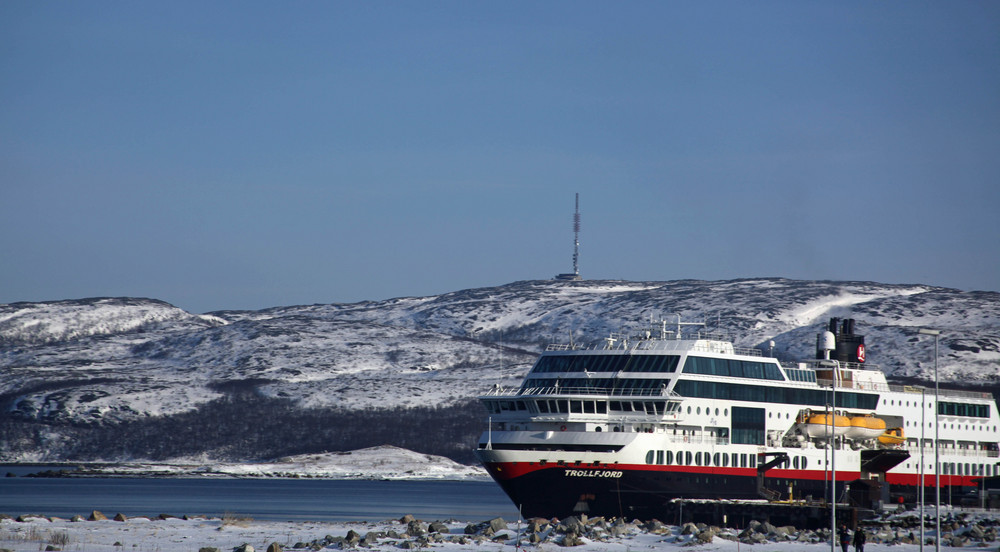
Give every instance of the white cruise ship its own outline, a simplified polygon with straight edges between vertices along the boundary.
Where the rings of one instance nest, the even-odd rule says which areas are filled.
[[[672,499],[749,499],[830,501],[831,480],[836,480],[834,502],[864,505],[916,502],[921,488],[933,504],[936,479],[940,479],[942,500],[958,501],[984,477],[1000,475],[997,407],[990,393],[940,390],[936,401],[934,388],[890,385],[881,371],[865,362],[864,336],[854,334],[855,321],[832,319],[828,330],[817,337],[817,359],[786,365],[756,349],[738,349],[729,341],[691,330],[688,324],[664,322],[638,336],[612,336],[594,346],[552,345],[539,357],[519,388],[497,388],[480,398],[490,415],[475,453],[490,474],[526,516],[558,517],[579,514],[656,518]],[[935,474],[935,438],[940,469]]]

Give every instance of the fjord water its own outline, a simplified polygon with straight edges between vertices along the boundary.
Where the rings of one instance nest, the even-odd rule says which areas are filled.
[[[498,516],[516,520],[517,509],[496,485],[489,481],[392,481],[297,479],[129,478],[50,478],[0,477],[0,512],[11,515],[36,514],[68,518],[77,514],[87,517],[92,510],[99,510],[109,517],[121,512],[127,516],[194,515],[221,517],[226,513],[266,521],[374,521],[398,518],[407,513],[426,521],[452,519],[467,521],[484,521]]]

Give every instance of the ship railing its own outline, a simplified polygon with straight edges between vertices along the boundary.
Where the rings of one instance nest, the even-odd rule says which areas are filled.
[[[704,435],[678,435],[667,433],[663,438],[664,441],[671,443],[707,444],[716,445],[726,445],[730,444],[730,440],[728,437]]]
[[[940,396],[960,398],[983,399],[992,400],[992,394],[988,392],[971,391],[948,389],[939,389]],[[889,391],[919,394],[923,393],[928,396],[934,395],[932,389],[915,386],[900,385],[888,384]]]
[[[488,397],[511,397],[545,395],[574,395],[597,396],[638,397],[663,397],[680,399],[683,397],[672,391],[668,391],[659,388],[647,389],[608,388],[600,387],[534,387],[526,388],[497,386],[492,388],[482,395]]]
[[[995,458],[1000,457],[1000,451],[976,449],[967,449],[947,447],[940,449],[940,454],[948,456],[958,456],[976,458]],[[903,449],[913,454],[920,454],[920,446],[908,446],[903,447]],[[924,448],[924,454],[932,454],[934,449],[933,445],[929,445]]]
[[[837,389],[854,389],[866,391],[885,392],[894,392],[918,394],[924,393],[928,399],[934,395],[932,389],[915,386],[852,381],[840,381],[837,385]],[[969,391],[949,389],[940,389],[939,395],[943,397],[992,400],[992,396],[989,392]],[[817,379],[817,384],[822,387],[830,387],[833,380],[825,379]]]
[[[704,342],[692,344],[690,340],[665,340],[619,341],[610,346],[606,343],[595,345],[588,345],[557,343],[547,344],[545,351],[577,351],[600,350],[635,351],[687,351],[711,353],[729,353],[730,349],[737,355],[759,357],[764,357],[763,350],[755,348],[735,347],[728,341],[717,340],[710,337],[702,336],[698,338]]]
[[[647,397],[664,397],[679,396],[674,393],[669,393],[661,389],[631,389],[615,388],[593,387],[534,387],[530,388],[517,389],[515,395],[583,395],[592,396],[596,395],[611,396],[627,396],[632,397],[636,396]]]
[[[825,363],[831,363],[832,361],[821,360],[817,359],[812,359],[808,360],[795,362],[782,362],[781,365],[787,368],[800,369],[802,365],[806,365],[807,369],[832,370],[832,364],[822,364]],[[846,362],[839,362],[840,369],[878,371],[881,369],[877,365],[870,363]]]

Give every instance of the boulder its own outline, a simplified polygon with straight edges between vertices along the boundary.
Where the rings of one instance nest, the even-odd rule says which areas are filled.
[[[266,552],[282,552],[282,548],[280,544],[276,542],[273,542],[267,547]]]
[[[533,518],[528,520],[527,529],[528,532],[542,532],[546,530],[550,527],[548,520],[541,518]]]
[[[681,535],[694,535],[698,533],[698,527],[694,523],[688,522],[683,525],[680,532]]]
[[[583,520],[575,516],[571,516],[562,520],[562,521],[557,528],[558,531],[565,533],[570,533],[579,535],[584,533],[586,529],[586,526]]]
[[[407,515],[402,516],[399,521],[402,524],[408,524],[412,522],[416,519],[415,517],[409,514],[405,514]]]
[[[121,522],[127,521],[128,517],[121,513],[117,513],[112,520],[116,521]]]
[[[101,511],[93,510],[87,521],[104,521],[109,520]]]
[[[245,543],[234,548],[233,547],[233,552],[255,552],[255,548],[249,543]]]
[[[980,525],[974,524],[970,529],[968,534],[972,537],[976,539],[980,539],[980,540],[984,538],[986,533]]]
[[[198,552],[220,552],[220,549],[216,547],[203,547],[199,548]]]
[[[717,533],[711,528],[707,528],[704,530],[700,531],[695,535],[695,539],[700,543],[705,544],[711,543]]]
[[[352,529],[348,531],[347,535],[344,538],[344,542],[353,547],[359,543],[361,539],[361,535]]]
[[[427,526],[418,520],[412,520],[407,525],[407,533],[411,536],[421,536],[427,533]]]
[[[578,536],[571,534],[566,534],[560,542],[560,545],[566,547],[583,545],[584,543]]]
[[[491,519],[488,523],[491,530],[495,533],[502,530],[506,529],[508,524],[502,517],[496,517],[498,518]]]
[[[438,522],[433,522],[428,525],[428,532],[433,533],[446,534],[450,532],[448,527],[444,523]]]

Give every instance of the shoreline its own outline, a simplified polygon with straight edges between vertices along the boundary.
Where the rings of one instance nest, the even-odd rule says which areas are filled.
[[[113,520],[92,511],[93,520],[52,518],[30,514],[15,519],[0,515],[0,548],[21,552],[51,549],[97,552],[143,551],[176,552],[199,550],[247,550],[308,550],[361,548],[382,551],[433,547],[455,552],[500,551],[522,548],[547,551],[571,546],[583,552],[625,552],[636,549],[678,549],[695,545],[700,550],[740,551],[740,545],[761,545],[760,550],[778,550],[784,552],[817,552],[829,548],[830,529],[809,530],[752,521],[745,527],[718,527],[695,524],[672,525],[653,520],[648,521],[578,517],[508,521],[501,518],[470,522],[452,520],[424,521],[409,515],[381,521],[317,522],[256,521],[233,513],[220,517],[162,515],[157,518],[116,516]],[[861,525],[868,535],[867,549],[873,552],[914,552],[920,549],[913,537],[920,519],[911,512],[886,517]],[[1000,513],[975,515],[949,512],[941,544],[953,548],[995,546]]]

